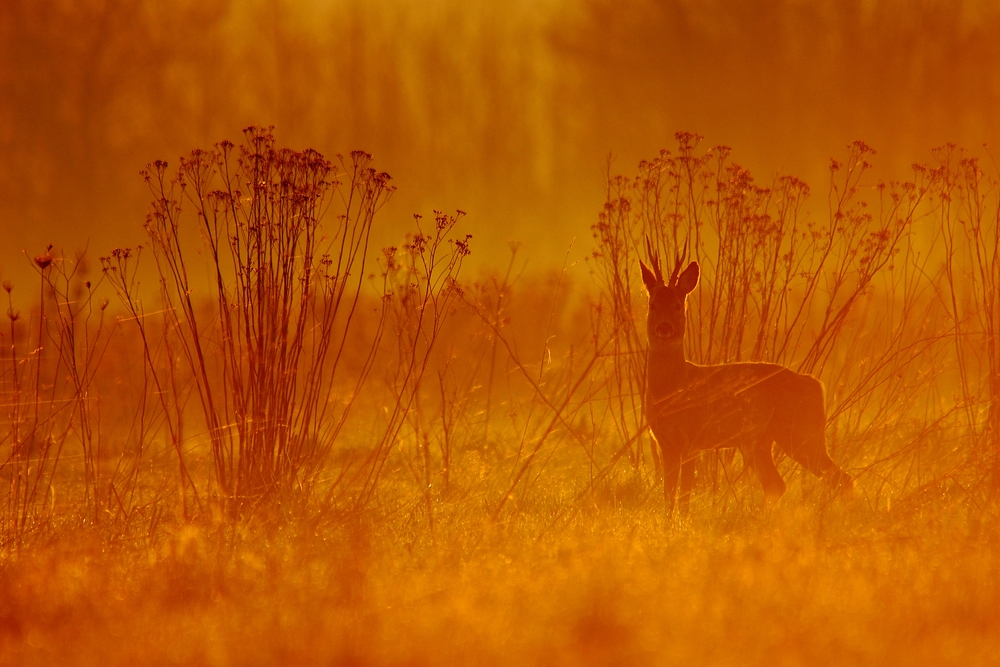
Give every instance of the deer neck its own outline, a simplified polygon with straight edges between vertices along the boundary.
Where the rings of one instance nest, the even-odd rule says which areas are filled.
[[[682,340],[675,343],[651,345],[648,350],[647,361],[647,394],[649,398],[663,397],[674,393],[681,389],[686,382],[687,369]]]

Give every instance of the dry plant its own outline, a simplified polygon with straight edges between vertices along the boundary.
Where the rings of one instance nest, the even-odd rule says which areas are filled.
[[[94,291],[98,286],[85,279],[86,261],[82,253],[70,259],[50,248],[33,258],[32,265],[39,276],[38,312],[22,327],[12,299],[13,285],[6,281],[3,286],[8,296],[9,346],[0,359],[6,417],[0,472],[8,489],[0,530],[0,544],[19,544],[31,530],[50,526],[56,517],[56,486],[61,487],[62,502],[75,506],[82,521],[97,525],[109,519],[131,519],[142,452],[121,448],[112,468],[105,462],[114,453],[106,450],[98,424],[101,405],[93,384],[114,329],[105,322],[106,299],[95,302]],[[65,471],[67,458],[72,464]]]
[[[640,466],[643,450],[641,436],[647,428],[642,395],[646,372],[645,342],[637,325],[639,315],[638,290],[635,281],[635,272],[629,268],[638,260],[635,242],[637,212],[633,208],[633,182],[620,175],[611,176],[609,158],[607,178],[606,200],[598,222],[592,229],[597,246],[592,254],[592,268],[600,293],[596,307],[602,318],[608,319],[615,334],[610,337],[609,363],[601,364],[600,370],[607,378],[612,405],[611,414],[619,440],[627,442],[635,441],[635,447],[628,450],[634,466]],[[648,180],[644,185],[655,200],[662,195],[662,185]],[[656,470],[660,468],[658,448],[650,441],[650,451]]]
[[[136,249],[115,248],[108,257],[101,258],[104,273],[138,332],[143,356],[141,389],[137,398],[133,435],[137,448],[142,451],[155,441],[161,421],[166,428],[170,446],[176,457],[182,517],[190,519],[195,509],[201,509],[201,499],[184,455],[184,411],[188,401],[179,386],[176,359],[170,337],[162,334],[172,323],[166,311],[162,311],[163,327],[157,327],[148,322],[139,292],[138,265],[143,248],[139,245]]]
[[[434,211],[434,229],[426,232],[421,228],[421,216],[413,215],[418,231],[408,236],[401,249],[394,247],[384,249],[381,275],[383,300],[393,345],[387,365],[386,385],[391,393],[384,430],[356,476],[361,488],[356,493],[355,507],[360,508],[368,504],[376,491],[387,460],[407,423],[411,425],[421,453],[424,495],[429,520],[433,526],[431,487],[432,468],[430,442],[426,430],[426,416],[421,408],[421,394],[425,390],[424,381],[442,330],[464,292],[458,278],[464,260],[470,253],[471,234],[457,239],[450,236],[465,213],[459,210],[453,215]],[[446,442],[442,451],[444,468],[448,467],[448,446]],[[443,382],[439,376],[439,388],[443,391]]]
[[[159,275],[170,350],[177,350],[192,378],[210,441],[214,492],[231,515],[250,511],[257,503],[309,482],[345,423],[357,391],[368,377],[382,330],[370,342],[359,372],[343,386],[336,383],[361,295],[371,231],[376,215],[394,190],[388,175],[371,167],[371,155],[357,150],[335,166],[318,153],[277,148],[270,128],[248,127],[241,147],[223,141],[210,151],[194,150],[169,177],[165,161],[154,162],[143,174],[155,198],[145,224]],[[184,207],[191,207],[206,245],[210,278],[208,292],[190,276],[184,234],[195,234],[181,223]],[[156,363],[145,332],[146,360],[162,398],[170,382]],[[216,306],[208,319],[196,302],[197,293],[211,293]],[[113,281],[125,303],[134,302],[123,276]],[[188,478],[179,445],[175,443],[184,480]],[[121,271],[113,254],[105,270]],[[173,406],[175,423],[182,407]]]
[[[957,363],[962,408],[973,443],[971,459],[974,467],[988,472],[992,489],[1000,491],[1000,338],[1000,201],[1000,177],[995,168],[992,174],[987,174],[977,159],[949,144],[934,150],[937,165],[930,169],[935,222],[939,222],[944,253],[944,270],[947,287],[945,297],[953,324],[952,337]]]
[[[502,351],[501,363],[517,376],[527,391],[529,397],[508,398],[508,417],[518,425],[512,434],[517,450],[503,458],[501,467],[510,471],[498,488],[500,498],[492,504],[490,517],[496,521],[512,499],[518,498],[524,502],[529,490],[541,477],[566,440],[574,451],[582,451],[590,465],[590,488],[603,471],[597,471],[594,454],[599,435],[594,427],[593,402],[606,392],[607,380],[595,376],[595,371],[616,338],[604,331],[599,317],[592,318],[592,330],[583,334],[582,341],[572,339],[561,350],[552,343],[558,334],[557,315],[566,310],[568,302],[564,266],[553,286],[544,327],[538,327],[540,312],[525,313],[537,334],[540,330],[542,343],[537,363],[525,356],[518,343],[518,330],[507,311],[510,301],[517,298],[510,282],[510,270],[503,280],[479,283],[475,292],[466,302],[487,329],[489,346],[490,368],[486,400],[487,415],[492,401],[493,366],[497,361],[497,345]],[[578,351],[582,348],[588,350],[584,355]]]

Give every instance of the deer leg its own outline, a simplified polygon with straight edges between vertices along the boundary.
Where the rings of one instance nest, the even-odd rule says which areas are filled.
[[[774,424],[774,433],[779,446],[794,460],[816,476],[825,480],[831,487],[848,494],[853,488],[853,479],[835,464],[828,454],[826,439],[826,417],[822,389],[818,382],[812,381],[805,386],[793,408],[781,414]]]
[[[697,459],[693,458],[682,462],[680,473],[680,488],[679,507],[681,516],[687,516],[689,512],[689,508],[691,492],[694,485]]]
[[[813,433],[805,433],[793,431],[784,438],[779,439],[779,444],[788,455],[811,473],[825,480],[834,489],[848,493],[853,489],[853,481],[851,477],[835,464],[826,451],[825,431],[812,429]]]
[[[852,494],[854,487],[854,481],[852,477],[834,464],[834,467],[825,474],[823,478],[833,489],[847,496]]]
[[[666,448],[661,448],[663,472],[664,495],[666,512],[667,516],[672,515],[675,502],[678,478],[681,466],[681,457],[679,451],[671,451]]]
[[[772,452],[773,437],[767,434],[749,448],[743,450],[745,460],[748,466],[756,473],[762,484],[766,499],[771,500],[778,500],[784,494],[786,486],[775,465]]]

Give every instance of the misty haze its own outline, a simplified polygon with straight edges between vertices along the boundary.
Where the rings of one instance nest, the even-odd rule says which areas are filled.
[[[204,0],[2,0],[0,7],[0,298],[0,665],[491,664],[987,665],[1000,650],[1000,239],[1000,7],[984,0],[582,0],[510,1]]]

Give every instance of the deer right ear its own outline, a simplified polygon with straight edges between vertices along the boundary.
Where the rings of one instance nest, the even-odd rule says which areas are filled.
[[[652,271],[639,259],[642,279],[648,293],[652,293],[653,289],[661,284]]]
[[[679,276],[677,281],[677,285],[682,294],[686,295],[693,291],[697,285],[699,280],[700,268],[697,262],[691,262],[688,266]]]

